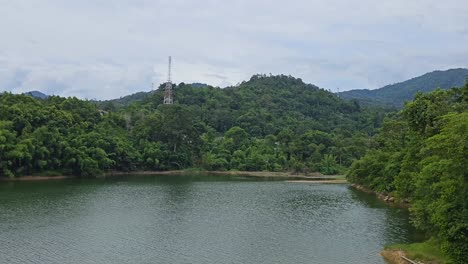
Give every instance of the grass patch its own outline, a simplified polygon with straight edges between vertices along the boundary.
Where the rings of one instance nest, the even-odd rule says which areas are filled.
[[[447,255],[442,250],[439,243],[434,239],[429,240],[421,243],[403,244],[398,244],[392,245],[385,247],[385,249],[394,250],[402,250],[408,258],[430,264],[448,264],[453,263]]]

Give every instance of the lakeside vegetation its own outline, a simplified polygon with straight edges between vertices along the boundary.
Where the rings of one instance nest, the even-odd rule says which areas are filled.
[[[447,90],[439,90],[426,94],[417,94],[414,101],[407,103],[402,111],[385,120],[382,128],[374,138],[377,144],[373,145],[361,159],[353,163],[347,175],[348,180],[376,191],[391,194],[401,200],[410,200],[410,210],[413,224],[440,242],[440,246],[445,253],[449,254],[456,263],[468,263],[468,166],[468,82],[464,87]]]
[[[401,259],[397,253],[396,256],[391,256],[394,254],[386,254],[386,252],[398,252],[403,251],[406,257],[412,260],[421,261],[424,263],[448,264],[452,262],[448,255],[440,248],[440,242],[434,239],[430,239],[424,242],[409,244],[398,244],[392,245],[385,247],[385,251],[381,254],[390,257],[389,261],[394,261],[398,263]],[[396,259],[392,259],[391,257],[396,257]]]

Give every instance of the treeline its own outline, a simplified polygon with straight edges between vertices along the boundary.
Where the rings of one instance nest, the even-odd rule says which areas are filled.
[[[128,137],[125,120],[119,115],[112,113],[103,114],[92,103],[74,98],[62,98],[54,96],[44,100],[35,99],[29,96],[4,93],[0,97],[0,175],[10,177],[38,173],[50,174],[59,173],[87,176],[96,175],[105,170],[110,169],[130,170],[136,168],[136,164],[138,155],[132,143]]]
[[[418,94],[412,102],[407,103],[400,113],[385,121],[381,130],[374,138],[376,143],[363,158],[353,163],[347,176],[350,181],[366,186],[379,192],[391,193],[400,199],[410,199],[412,220],[415,226],[425,231],[440,240],[443,247],[454,259],[458,263],[468,263],[468,81],[464,87],[444,91],[437,90],[428,94]]]
[[[129,171],[136,170],[167,170],[197,167],[212,170],[239,170],[298,171],[305,172],[320,171],[327,174],[337,173],[363,155],[370,142],[370,137],[381,124],[386,109],[363,109],[355,102],[344,101],[329,92],[289,76],[274,76],[257,75],[237,86],[223,89],[207,86],[178,85],[175,89],[176,101],[174,105],[162,105],[162,88],[148,94],[139,94],[138,100],[127,100],[120,105],[118,101],[96,102],[53,96],[40,100],[28,96],[5,93],[0,95],[0,176],[12,177],[35,174],[69,174],[81,176],[93,176],[109,170]]]

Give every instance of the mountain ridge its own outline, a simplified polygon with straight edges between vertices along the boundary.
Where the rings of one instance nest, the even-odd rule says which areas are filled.
[[[449,89],[455,87],[459,87],[463,86],[468,77],[468,69],[464,68],[456,68],[445,70],[437,70],[403,81],[386,85],[380,88],[374,89],[357,89],[336,93],[340,98],[348,100],[355,100],[365,106],[374,106],[395,107],[400,108],[404,105],[405,101],[409,101],[413,99],[417,92],[427,93],[438,88],[443,89]],[[134,102],[145,100],[162,87],[161,85],[158,89],[150,91],[143,91],[113,99],[93,101],[100,105],[111,103],[118,107],[128,105]],[[267,78],[267,75],[257,74],[252,76],[249,80],[245,81],[238,85],[226,87],[222,89],[235,89],[250,82],[256,78]],[[202,83],[198,83],[186,84],[182,82],[178,85],[187,86],[191,86],[194,88],[205,88],[214,86]],[[24,94],[43,99],[49,96],[39,91],[31,91]],[[323,89],[311,84],[303,83],[305,86]]]
[[[456,68],[445,70],[436,70],[404,81],[386,85],[380,88],[374,89],[355,89],[335,94],[346,100],[357,100],[360,104],[365,106],[402,107],[405,102],[413,99],[417,92],[421,92],[426,93],[434,90],[438,88],[447,89],[463,86],[468,77],[468,69],[464,68]],[[152,95],[153,91],[141,92],[119,98],[100,101],[103,102],[112,102],[118,105],[126,105],[136,101],[140,101]],[[243,82],[239,85],[226,87],[222,89],[235,89],[250,82],[254,79],[259,77],[266,78],[269,76],[257,74],[252,76],[249,80]],[[322,89],[315,85],[307,83],[303,84],[307,86]],[[213,87],[204,83],[202,87],[198,86],[197,88]],[[191,85],[195,88],[195,84],[183,84],[186,85]],[[302,81],[299,77],[298,80]]]
[[[464,68],[453,68],[455,69],[441,70],[437,70],[397,83],[386,85],[380,88],[371,90],[367,89],[356,89],[338,93],[339,96],[347,100],[355,99],[364,105],[386,105],[398,107],[402,107],[406,101],[409,101],[413,99],[417,92],[427,93],[439,88],[446,90],[455,87],[459,87],[463,86],[468,77],[468,69]]]
[[[32,97],[40,99],[45,99],[49,97],[50,96],[39,91],[33,90],[35,91],[30,91],[23,94],[27,95],[32,96]]]

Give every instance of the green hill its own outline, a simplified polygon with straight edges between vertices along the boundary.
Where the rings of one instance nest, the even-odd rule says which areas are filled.
[[[175,104],[188,106],[203,119],[205,123],[219,132],[224,132],[233,126],[239,126],[247,130],[253,136],[263,136],[276,133],[283,128],[288,127],[300,133],[310,129],[316,129],[324,131],[330,131],[339,129],[346,130],[353,130],[358,127],[363,129],[367,129],[370,134],[377,123],[366,123],[366,111],[362,109],[359,104],[340,99],[332,93],[311,84],[306,84],[300,79],[289,76],[281,75],[275,76],[255,75],[249,80],[243,82],[239,85],[225,88],[214,87],[207,85],[203,87],[183,83],[174,86]],[[157,90],[146,93],[140,93],[113,100],[99,102],[99,106],[108,109],[119,109],[123,111],[133,111],[130,109],[153,109],[162,104],[164,84]]]
[[[7,93],[0,94],[0,176],[16,177],[22,175],[59,173],[87,177],[97,175],[108,170],[128,171],[133,170],[159,170],[182,169],[194,167],[212,170],[287,171],[317,171],[330,174],[336,173],[364,154],[369,138],[381,124],[385,113],[384,109],[372,109],[362,108],[355,102],[346,101],[329,92],[290,76],[275,76],[255,75],[248,81],[234,87],[221,88],[180,83],[174,88],[175,105],[163,105],[163,84],[157,90],[109,101],[97,102],[53,96],[43,99]]]
[[[363,90],[353,90],[340,93],[340,96],[345,99],[357,99],[361,104],[370,105],[389,105],[398,107],[402,107],[406,101],[411,101],[418,92],[426,93],[434,90],[437,88],[446,89],[463,86],[468,76],[468,69],[458,68],[460,69],[452,69],[444,71],[434,71],[412,79],[402,82],[385,86],[381,88],[373,90],[361,89]]]

